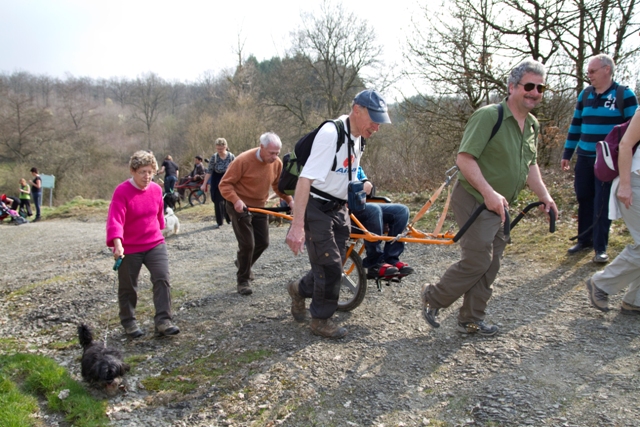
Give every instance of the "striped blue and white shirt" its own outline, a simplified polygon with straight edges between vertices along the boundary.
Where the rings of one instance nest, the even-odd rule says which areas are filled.
[[[595,157],[596,143],[603,140],[614,126],[625,122],[633,116],[638,105],[634,92],[627,87],[624,92],[624,118],[618,108],[616,102],[616,94],[619,83],[613,82],[610,88],[601,94],[597,94],[591,90],[587,99],[583,101],[584,90],[579,94],[574,114],[568,133],[563,158],[570,160],[575,150],[580,155]]]

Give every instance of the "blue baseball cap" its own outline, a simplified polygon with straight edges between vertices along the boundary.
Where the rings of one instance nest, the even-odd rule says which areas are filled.
[[[354,99],[354,103],[367,108],[370,117],[373,122],[380,124],[384,123],[387,124],[392,123],[388,114],[388,109],[386,103],[377,91],[373,90],[363,90],[356,95]]]

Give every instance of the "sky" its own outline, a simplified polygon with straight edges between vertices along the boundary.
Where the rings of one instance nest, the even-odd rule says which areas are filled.
[[[222,1],[200,0],[0,0],[0,72],[26,71],[33,74],[64,78],[68,73],[76,77],[106,78],[117,77],[134,78],[142,73],[153,72],[168,81],[194,82],[207,71],[218,72],[235,66],[238,61],[237,50],[239,38],[244,42],[243,56],[254,55],[259,61],[283,55],[290,44],[290,33],[301,24],[300,13],[317,11],[322,0],[228,0]],[[407,33],[412,28],[411,17],[419,12],[418,0],[397,0],[374,7],[372,0],[343,0],[343,7],[371,25],[379,42],[384,48],[384,61],[389,64],[400,64]]]

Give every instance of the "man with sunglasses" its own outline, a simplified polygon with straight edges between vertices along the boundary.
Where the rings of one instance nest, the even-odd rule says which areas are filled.
[[[508,97],[499,104],[486,106],[476,111],[468,121],[457,156],[457,162],[461,175],[453,190],[451,204],[458,225],[462,226],[483,202],[486,208],[460,239],[461,260],[449,267],[437,284],[425,284],[422,291],[423,317],[431,327],[438,328],[440,324],[437,319],[438,311],[451,305],[462,296],[463,302],[457,317],[457,330],[462,333],[493,337],[498,331],[498,327],[484,322],[486,306],[492,294],[492,286],[500,267],[500,260],[508,238],[504,233],[505,211],[517,198],[525,183],[537,195],[547,213],[552,209],[557,216],[557,208],[542,179],[537,163],[537,146],[539,123],[530,112],[542,101],[546,71],[540,62],[528,58],[511,71],[508,81]],[[494,128],[499,119],[501,108],[503,120],[494,134]]]
[[[574,188],[579,206],[578,211],[578,242],[568,250],[568,254],[574,254],[593,247],[595,253],[593,263],[606,263],[609,259],[607,254],[608,236],[611,222],[608,217],[608,203],[612,184],[597,179],[594,173],[594,167],[596,152],[596,143],[603,140],[615,125],[623,123],[633,116],[637,107],[637,100],[633,92],[628,88],[622,87],[612,79],[615,65],[611,57],[605,54],[600,54],[593,57],[588,64],[587,75],[591,85],[579,94],[572,121],[569,129],[561,164],[562,170],[569,171],[571,157],[576,153]]]

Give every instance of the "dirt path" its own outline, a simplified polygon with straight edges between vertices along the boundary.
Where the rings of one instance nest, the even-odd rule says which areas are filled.
[[[311,335],[307,324],[299,325],[290,318],[286,281],[300,276],[309,265],[306,256],[294,258],[284,244],[285,227],[271,228],[271,246],[258,262],[253,296],[243,298],[235,292],[235,239],[229,225],[213,231],[210,222],[182,222],[182,234],[168,239],[175,317],[183,333],[172,339],[154,339],[151,333],[136,341],[126,340],[118,324],[111,256],[104,246],[104,222],[60,220],[17,226],[1,225],[0,233],[5,244],[0,262],[4,274],[0,282],[0,329],[5,340],[14,339],[23,350],[50,355],[79,378],[79,346],[65,344],[74,339],[76,322],[88,322],[102,335],[110,319],[108,341],[135,362],[128,379],[128,392],[109,400],[109,415],[114,426],[274,426],[463,426],[637,426],[640,415],[638,400],[640,384],[640,318],[624,316],[615,311],[605,314],[588,307],[583,282],[595,269],[590,265],[537,265],[507,252],[486,319],[502,328],[495,338],[464,337],[455,332],[455,317],[458,304],[442,313],[442,328],[432,331],[420,316],[419,294],[422,283],[435,280],[458,255],[458,247],[408,245],[404,259],[417,269],[417,273],[378,293],[372,281],[363,304],[352,312],[338,314],[338,321],[350,331],[344,341],[328,341]],[[149,275],[144,273],[138,314],[145,330],[152,331]],[[46,425],[66,425],[54,416],[46,419]],[[620,305],[621,295],[612,298],[614,306]]]

